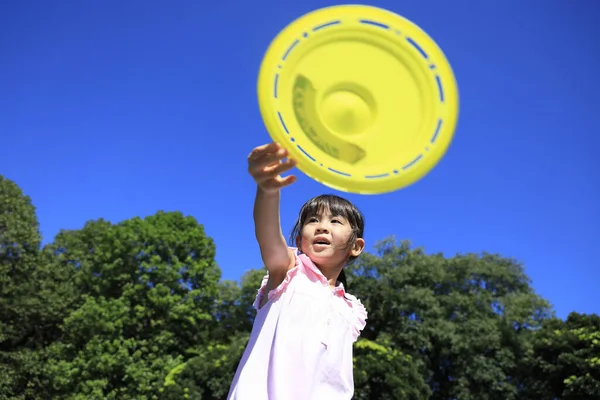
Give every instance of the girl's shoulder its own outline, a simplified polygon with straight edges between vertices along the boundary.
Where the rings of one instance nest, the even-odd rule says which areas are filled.
[[[287,271],[285,278],[278,286],[267,293],[268,298],[267,302],[279,296],[285,292],[296,276],[304,273],[304,262],[299,256],[297,248],[290,247],[294,254],[295,258],[295,265]],[[253,307],[259,311],[261,302],[266,290],[269,277],[268,271],[264,276],[257,292]]]

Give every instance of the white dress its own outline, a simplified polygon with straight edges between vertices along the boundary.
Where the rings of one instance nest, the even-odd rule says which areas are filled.
[[[367,312],[359,300],[344,291],[343,285],[339,284],[333,289],[316,265],[305,254],[299,254],[295,248],[296,266],[290,270],[282,283],[268,294],[268,301],[263,307],[259,308],[269,275],[264,277],[254,304],[257,314],[247,347],[239,364],[228,395],[228,400],[308,400],[312,399],[335,400],[347,400],[352,398],[354,392],[353,375],[353,344],[366,324]]]

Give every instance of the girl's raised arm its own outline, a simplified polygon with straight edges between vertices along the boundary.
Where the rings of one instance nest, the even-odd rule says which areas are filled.
[[[257,188],[254,206],[255,235],[259,245],[263,261],[270,275],[269,286],[278,284],[284,279],[287,272],[294,265],[294,255],[287,245],[281,229],[280,218],[280,189],[293,183],[297,179],[292,175],[282,178],[280,174],[293,168],[296,163],[293,159],[284,160],[288,154],[287,150],[275,143],[271,143],[255,148],[248,157],[249,172],[257,183]]]
[[[262,259],[268,271],[274,278],[280,277],[282,281],[288,269],[293,266],[294,261],[294,257],[287,245],[281,229],[280,218],[280,191],[266,192],[258,185],[255,199],[254,210],[255,234],[260,248]]]

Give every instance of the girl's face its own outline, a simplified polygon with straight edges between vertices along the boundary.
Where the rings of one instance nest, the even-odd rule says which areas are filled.
[[[362,251],[364,247],[364,240],[361,238],[357,238],[354,243],[349,243],[352,232],[352,227],[346,218],[338,215],[332,215],[328,209],[327,209],[319,215],[308,217],[301,231],[301,235],[299,247],[301,251],[309,257],[313,262],[321,267],[337,266],[345,264],[350,256],[357,257]]]

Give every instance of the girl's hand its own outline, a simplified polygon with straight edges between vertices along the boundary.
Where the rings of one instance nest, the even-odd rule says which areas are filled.
[[[277,143],[274,142],[262,145],[254,148],[248,157],[248,171],[258,185],[263,191],[271,193],[279,191],[283,187],[290,185],[296,181],[296,177],[292,175],[281,177],[281,174],[293,168],[296,164],[295,160],[289,158],[283,161],[288,155],[288,151]]]

